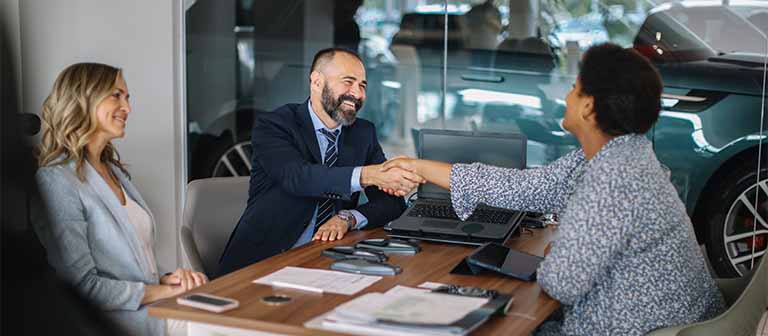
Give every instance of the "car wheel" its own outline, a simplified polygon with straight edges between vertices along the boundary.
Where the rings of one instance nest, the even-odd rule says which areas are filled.
[[[251,168],[252,146],[249,137],[243,134],[234,141],[231,136],[221,136],[201,147],[198,151],[200,159],[196,165],[195,169],[196,173],[194,178],[221,177],[226,177],[249,176]]]
[[[250,140],[239,142],[228,148],[219,156],[212,170],[211,177],[228,177],[249,176],[251,168],[252,146]]]
[[[766,238],[768,238],[768,169],[761,168],[759,183],[756,172],[757,163],[752,160],[747,160],[739,166],[731,171],[713,191],[704,204],[706,211],[704,217],[707,235],[705,241],[710,261],[715,270],[720,277],[738,277],[747,273],[755,266],[766,251]]]

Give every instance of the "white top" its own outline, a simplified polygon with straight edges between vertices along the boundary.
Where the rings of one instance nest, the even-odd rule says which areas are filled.
[[[154,273],[157,273],[157,267],[153,250],[152,227],[151,219],[147,211],[145,210],[131,198],[127,194],[123,189],[126,201],[126,203],[123,207],[127,212],[129,221],[133,224],[135,230],[138,235],[143,250],[148,259],[149,263]]]

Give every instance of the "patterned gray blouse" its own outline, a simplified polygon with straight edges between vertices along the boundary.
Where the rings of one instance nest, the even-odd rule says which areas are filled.
[[[704,258],[696,242],[690,220],[683,205],[669,179],[669,171],[658,162],[649,141],[642,135],[627,135],[613,138],[589,161],[585,160],[583,151],[577,149],[545,167],[523,170],[501,168],[480,164],[455,164],[451,170],[450,185],[453,205],[459,217],[465,220],[479,203],[503,208],[560,214],[559,236],[538,270],[538,283],[552,297],[563,304],[563,322],[549,322],[539,329],[538,334],[597,335],[641,335],[658,328],[695,322],[716,316],[724,309],[724,301],[706,267]]]

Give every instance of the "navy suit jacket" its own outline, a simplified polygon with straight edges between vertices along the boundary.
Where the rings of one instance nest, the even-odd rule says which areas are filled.
[[[384,193],[374,186],[364,189],[369,202],[358,206],[360,192],[351,193],[350,181],[354,167],[383,163],[386,159],[377,139],[374,125],[366,120],[358,118],[352,125],[343,127],[339,141],[338,161],[334,167],[327,167],[322,164],[320,151],[307,102],[300,104],[289,104],[259,116],[255,120],[252,135],[253,153],[248,202],[245,210],[232,234],[220,260],[218,274],[222,275],[290,249],[294,245],[309,223],[319,201],[326,199],[335,199],[335,209],[356,209],[368,219],[367,228],[379,227],[401,215],[405,208],[404,199]]]

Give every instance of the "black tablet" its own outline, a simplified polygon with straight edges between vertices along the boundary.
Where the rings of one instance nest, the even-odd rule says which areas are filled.
[[[525,281],[531,281],[535,279],[538,266],[544,258],[539,256],[533,255],[503,246],[497,243],[487,243],[476,250],[467,258],[467,262],[474,266],[490,270]]]

